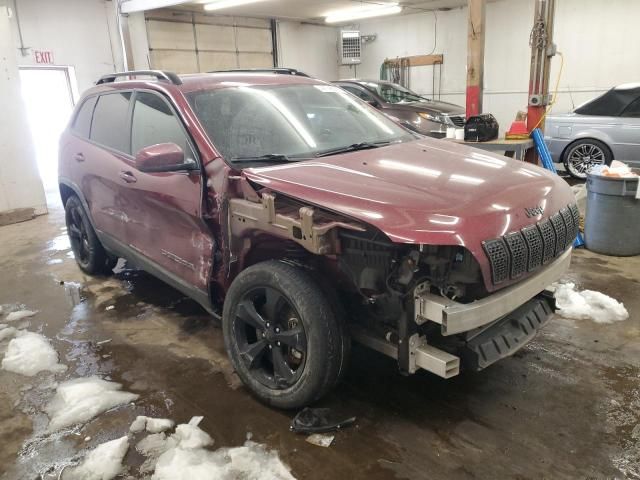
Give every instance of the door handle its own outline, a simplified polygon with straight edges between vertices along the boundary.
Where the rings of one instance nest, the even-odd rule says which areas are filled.
[[[121,179],[128,183],[135,183],[137,180],[135,176],[129,171],[121,171],[119,175]]]
[[[85,157],[84,157],[83,153],[79,152],[80,153],[76,153],[74,157],[74,160],[78,162],[83,162],[85,161]]]

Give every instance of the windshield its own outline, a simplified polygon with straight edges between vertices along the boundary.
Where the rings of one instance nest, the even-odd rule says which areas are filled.
[[[230,162],[262,157],[262,160],[305,159],[358,144],[373,146],[411,140],[415,137],[363,102],[335,86],[298,84],[279,86],[240,86],[195,92],[189,95],[190,104],[219,152]]]
[[[397,103],[420,102],[428,101],[427,99],[398,84],[386,83],[380,83],[366,82],[365,85],[376,92],[382,97],[383,97],[386,102],[395,104]]]

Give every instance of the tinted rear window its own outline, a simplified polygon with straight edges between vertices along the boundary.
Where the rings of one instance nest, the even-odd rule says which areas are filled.
[[[124,92],[101,95],[99,98],[96,106],[94,112],[90,139],[98,143],[124,153],[129,153],[130,147],[128,121],[129,102],[131,96],[131,92]]]
[[[73,125],[73,129],[76,134],[85,138],[89,138],[92,117],[94,108],[96,103],[97,97],[91,97],[84,102],[80,108],[77,114]]]

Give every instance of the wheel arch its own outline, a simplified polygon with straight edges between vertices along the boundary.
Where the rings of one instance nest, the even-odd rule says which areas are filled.
[[[97,228],[91,215],[91,211],[87,201],[81,190],[77,184],[71,180],[66,178],[61,177],[59,180],[59,189],[62,201],[63,206],[66,205],[67,200],[73,195],[78,197],[84,209],[93,229],[98,232]]]
[[[565,146],[561,153],[560,160],[564,162],[567,153],[573,146],[579,142],[587,140],[593,140],[597,141],[601,143],[606,147],[613,158],[613,149],[611,148],[608,136],[604,135],[596,135],[589,134],[581,136],[575,138],[569,143]],[[592,131],[588,133],[593,133]]]

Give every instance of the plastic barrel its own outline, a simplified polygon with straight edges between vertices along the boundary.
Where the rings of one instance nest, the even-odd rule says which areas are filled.
[[[587,174],[587,196],[584,235],[586,248],[595,252],[615,256],[630,256],[640,254],[640,199],[638,199],[638,178],[623,178],[609,177],[593,174]]]

